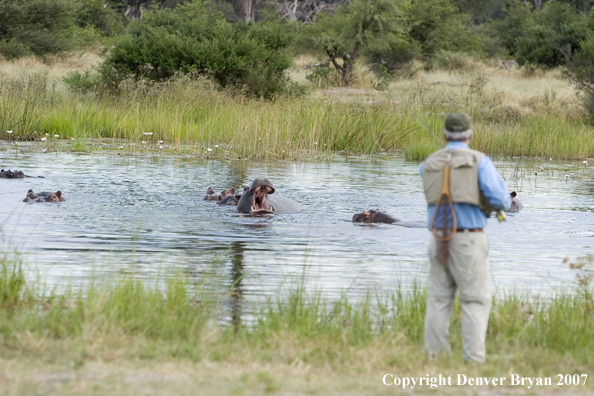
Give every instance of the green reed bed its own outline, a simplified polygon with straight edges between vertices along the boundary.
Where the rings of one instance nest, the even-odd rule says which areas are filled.
[[[354,303],[345,295],[332,302],[298,284],[285,288],[277,297],[243,309],[244,324],[239,320],[230,321],[223,317],[222,301],[233,294],[217,299],[206,281],[196,284],[180,273],[172,274],[152,284],[129,273],[106,281],[92,280],[84,290],[59,292],[44,287],[43,282],[26,282],[18,262],[5,259],[0,265],[0,356],[9,360],[35,359],[39,363],[82,367],[86,362],[156,360],[199,362],[204,360],[237,364],[290,365],[297,362],[339,373],[377,373],[389,370],[412,373],[428,370],[422,347],[426,292],[424,287],[415,283],[407,293],[400,289],[371,291]],[[542,304],[531,302],[525,295],[512,295],[495,299],[487,337],[488,361],[484,366],[463,369],[498,375],[514,370],[525,375],[553,375],[557,373],[591,372],[594,367],[594,322],[592,290],[582,286],[572,293],[561,293]],[[460,306],[456,303],[452,317],[451,338],[453,357],[439,359],[435,364],[439,370],[461,369]]]
[[[68,141],[74,150],[91,150],[92,146],[83,139],[99,139],[125,150],[140,151],[161,147],[165,152],[180,153],[185,150],[198,155],[249,158],[284,158],[294,160],[335,153],[352,154],[372,154],[404,150],[407,159],[418,160],[440,147],[443,114],[456,110],[467,111],[473,116],[476,133],[471,146],[492,155],[511,156],[542,156],[558,158],[581,158],[594,157],[594,129],[575,115],[565,116],[562,108],[556,109],[541,107],[533,115],[521,116],[501,105],[495,105],[482,91],[475,88],[468,93],[446,98],[448,103],[440,102],[441,95],[438,91],[421,90],[371,104],[351,102],[342,103],[308,97],[294,98],[279,98],[273,101],[251,100],[216,90],[208,81],[179,77],[164,83],[126,82],[118,95],[92,94],[79,95],[56,88],[42,75],[17,78],[0,77],[0,138],[13,140],[24,139]]]

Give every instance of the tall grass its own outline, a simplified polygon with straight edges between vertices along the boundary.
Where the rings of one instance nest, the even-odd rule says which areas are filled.
[[[426,289],[416,283],[408,293],[399,289],[369,292],[355,304],[345,295],[334,301],[325,300],[318,292],[308,292],[303,285],[295,285],[276,297],[244,309],[244,314],[253,319],[248,324],[221,325],[223,312],[205,283],[193,284],[182,273],[170,277],[160,285],[152,285],[129,274],[107,282],[93,281],[84,291],[48,292],[43,285],[25,282],[20,265],[5,261],[0,264],[0,352],[4,358],[39,357],[53,361],[75,361],[79,364],[96,359],[179,359],[290,364],[296,360],[315,367],[330,367],[339,371],[372,371],[395,367],[404,370],[421,370],[426,363],[422,350]],[[594,367],[594,323],[592,292],[591,288],[581,288],[573,294],[559,294],[545,303],[530,302],[526,296],[512,295],[495,300],[490,318],[487,342],[489,360],[483,371],[496,373],[512,368],[525,370],[522,375],[541,373],[543,364],[559,369],[569,370],[573,367]],[[451,341],[455,355],[442,361],[444,367],[457,367],[461,348],[460,333],[461,309],[456,302],[451,321]]]
[[[47,133],[51,137],[58,134],[61,139],[106,139],[121,148],[148,151],[157,149],[177,153],[188,151],[200,155],[248,158],[276,158],[299,159],[334,153],[357,154],[373,154],[404,149],[407,159],[421,159],[439,146],[444,114],[451,111],[467,111],[472,115],[476,132],[470,147],[490,154],[508,156],[543,156],[559,158],[581,158],[594,156],[594,131],[577,112],[567,113],[565,106],[556,106],[549,95],[530,105],[536,110],[526,115],[509,106],[496,94],[485,90],[488,78],[480,74],[468,76],[468,81],[456,92],[442,92],[421,83],[406,92],[392,92],[398,97],[379,100],[374,104],[353,102],[342,103],[310,97],[280,98],[274,101],[249,100],[216,90],[208,80],[179,76],[165,83],[127,81],[122,84],[120,96],[91,94],[82,95],[56,90],[41,76],[31,77],[32,83],[10,77],[1,77],[0,137],[7,138],[6,130],[13,130],[12,139],[37,139]],[[88,144],[78,143],[75,148],[90,148]]]

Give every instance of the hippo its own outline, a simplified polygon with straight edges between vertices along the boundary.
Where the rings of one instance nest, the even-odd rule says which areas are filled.
[[[24,172],[20,171],[14,171],[14,172],[10,170],[4,171],[6,170],[2,169],[0,171],[0,178],[32,178],[36,176],[33,176],[25,175]],[[39,178],[45,178],[42,176],[37,176]]]
[[[506,211],[509,213],[518,213],[523,207],[522,203],[516,198],[517,194],[514,190],[510,193],[511,201],[511,205],[509,210]]]
[[[215,192],[212,188],[208,187],[207,194],[204,198],[204,200],[209,201],[218,201],[230,195],[231,195],[235,194],[235,190],[236,189],[232,188],[229,190],[226,189],[219,192]]]
[[[217,206],[218,205],[237,206],[241,198],[241,194],[237,194],[233,195],[229,195],[226,197],[216,202]],[[244,187],[244,192],[250,189],[249,188],[248,186]]]
[[[29,190],[26,197],[22,202],[63,202],[66,200],[62,196],[62,194],[60,190],[54,193],[46,192],[35,193],[31,190]]]
[[[355,214],[353,215],[352,220],[353,223],[380,223],[393,224],[398,223],[402,225],[404,224],[401,220],[394,218],[387,214],[382,212],[378,210],[371,210],[367,211],[363,210],[363,213]]]
[[[239,213],[254,214],[261,214],[284,213],[300,211],[303,207],[294,200],[278,195],[274,195],[275,189],[272,184],[268,179],[255,179],[252,183],[250,187],[245,189],[237,205],[237,210]]]

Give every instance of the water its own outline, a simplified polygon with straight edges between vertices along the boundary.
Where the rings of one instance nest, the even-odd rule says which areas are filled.
[[[334,298],[343,293],[356,297],[373,288],[389,290],[399,283],[405,289],[416,279],[424,281],[428,269],[427,244],[430,234],[425,228],[407,228],[390,225],[361,226],[351,224],[352,215],[365,209],[378,209],[417,225],[426,221],[426,206],[417,164],[395,156],[369,160],[343,158],[327,162],[306,163],[197,160],[176,157],[51,154],[28,154],[17,158],[3,151],[0,155],[1,168],[23,170],[28,175],[44,175],[44,179],[0,179],[0,224],[4,249],[15,246],[24,254],[28,270],[50,285],[60,284],[83,285],[90,276],[108,277],[121,271],[134,272],[151,279],[174,267],[180,268],[196,280],[207,272],[226,285],[236,284],[246,302],[276,295],[282,286],[294,281],[322,291],[323,296]],[[521,213],[509,216],[504,224],[490,218],[486,231],[490,241],[493,290],[500,293],[515,291],[546,294],[572,285],[576,275],[561,261],[565,258],[594,253],[594,180],[592,171],[580,162],[546,163],[517,161],[494,161],[510,189],[516,191],[525,208]],[[270,179],[275,184],[276,192],[299,201],[306,209],[299,213],[252,218],[237,214],[234,207],[222,207],[202,199],[209,186],[218,189],[244,186],[257,177]],[[62,191],[67,201],[59,204],[22,203],[28,189],[36,191]]]

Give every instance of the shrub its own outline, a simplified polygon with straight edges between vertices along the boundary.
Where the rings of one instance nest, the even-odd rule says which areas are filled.
[[[78,4],[68,0],[0,0],[0,52],[9,59],[31,54],[40,55],[40,56],[72,49],[76,44],[72,37],[71,29],[75,26],[74,22]]]
[[[580,43],[580,50],[568,63],[566,72],[571,81],[583,94],[583,104],[589,115],[591,121],[594,122],[594,37],[590,36],[589,38],[581,42]]]
[[[420,55],[420,47],[417,42],[397,36],[393,36],[388,42],[388,44],[382,47],[372,47],[364,53],[367,57],[371,70],[380,75],[385,72],[392,76],[398,71],[409,67],[413,60]]]
[[[410,27],[410,37],[420,44],[423,56],[430,67],[433,56],[440,50],[451,51],[460,51],[482,55],[484,51],[484,44],[481,37],[477,34],[472,33],[466,25],[468,16],[460,12],[452,0],[413,0],[408,11],[408,23]]]
[[[245,23],[230,24],[220,14],[211,10],[206,3],[193,3],[170,11],[166,10],[147,14],[146,18],[132,23],[129,35],[119,37],[103,64],[98,69],[105,83],[113,89],[117,89],[120,82],[129,77],[137,79],[145,78],[158,81],[172,77],[175,73],[209,75],[223,87],[244,90],[248,95],[269,98],[283,90],[288,80],[285,71],[292,65],[292,59],[288,52],[292,37],[289,29],[282,23],[249,24]]]

